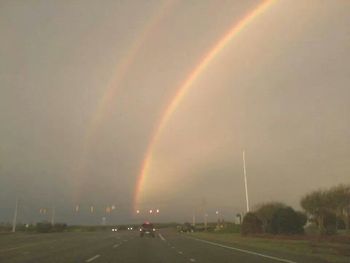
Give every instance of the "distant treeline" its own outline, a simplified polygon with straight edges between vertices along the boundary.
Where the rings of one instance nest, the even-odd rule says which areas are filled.
[[[305,232],[309,234],[334,234],[341,230],[345,230],[349,234],[350,216],[350,185],[341,185],[325,190],[317,190],[305,195],[301,200],[300,203],[304,211],[296,211],[291,207],[279,202],[273,202],[260,205],[255,209],[244,216],[241,231],[243,235],[264,233],[277,234],[301,234]]]
[[[20,223],[16,225],[16,232],[32,232],[45,233],[62,232],[66,231],[67,232],[84,232],[107,231],[111,231],[112,228],[116,228],[119,230],[127,230],[128,227],[132,227],[137,230],[140,224],[116,225],[68,225],[65,223],[58,223],[52,224],[47,221],[42,221],[44,222],[39,222],[35,224],[24,224]],[[0,232],[12,232],[12,225],[9,223],[0,223]],[[175,227],[179,224],[175,223],[155,223],[155,228],[162,228]]]
[[[51,224],[50,222],[44,221],[43,222],[39,222],[35,224],[24,224],[20,223],[16,225],[16,232],[35,232],[42,233],[57,232],[61,232],[66,231],[68,227],[66,223],[59,223]],[[1,223],[0,226],[0,232],[8,232],[12,231],[12,225],[8,223]]]

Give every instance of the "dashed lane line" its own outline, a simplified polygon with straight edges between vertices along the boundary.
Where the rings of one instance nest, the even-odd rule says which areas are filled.
[[[34,246],[41,245],[44,243],[45,244],[56,242],[58,240],[53,240],[49,241],[43,241],[30,244],[20,245],[22,246],[13,247],[2,249],[0,249],[0,253],[11,251],[19,249],[21,249]]]
[[[162,241],[166,241],[166,240],[161,234],[160,232],[159,234],[158,234]]]
[[[120,246],[120,244],[116,244],[112,247],[115,248],[116,248]]]
[[[228,246],[218,243],[200,239],[194,238],[191,237],[191,239],[208,244],[232,250],[244,253],[258,256],[270,259],[277,261],[289,263],[297,263],[297,262],[290,260],[282,258],[271,256],[264,254],[248,250],[242,249],[237,248]]]
[[[15,250],[29,247],[37,245],[38,244],[30,244],[26,245],[14,247],[3,249],[0,250],[0,253],[5,252],[11,251]]]
[[[94,255],[96,256],[90,258],[85,261],[86,262],[91,262],[96,259],[100,257],[100,255],[96,254],[98,255]]]
[[[191,262],[195,262],[197,261],[193,258],[190,258],[189,261]]]

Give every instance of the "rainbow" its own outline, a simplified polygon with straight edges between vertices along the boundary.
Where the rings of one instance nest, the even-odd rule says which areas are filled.
[[[137,180],[134,198],[134,208],[136,209],[140,202],[140,197],[144,182],[152,162],[153,150],[162,132],[173,114],[193,84],[222,50],[229,44],[232,39],[236,36],[256,18],[261,14],[267,10],[269,6],[271,6],[274,0],[266,0],[260,4],[254,9],[233,25],[226,34],[224,34],[202,58],[190,73],[181,85],[177,88],[177,92],[163,113],[150,141],[150,142],[146,151],[145,157],[142,163],[141,170]]]
[[[82,140],[81,155],[79,159],[78,164],[74,173],[78,175],[76,179],[76,185],[75,189],[79,189],[81,182],[80,178],[84,172],[87,157],[93,138],[97,131],[101,123],[106,112],[110,110],[112,104],[117,96],[119,89],[133,64],[143,45],[159,24],[162,19],[166,16],[176,2],[175,0],[168,0],[159,6],[152,17],[145,26],[140,36],[136,39],[123,57],[117,65],[113,76],[107,85],[107,88],[100,100],[98,102],[95,110],[89,122],[87,131]],[[79,197],[79,192],[75,194]]]

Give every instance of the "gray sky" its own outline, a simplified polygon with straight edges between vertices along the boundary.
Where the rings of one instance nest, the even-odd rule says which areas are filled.
[[[201,215],[204,206],[213,219],[218,208],[227,220],[245,208],[242,168],[242,149],[246,150],[248,180],[251,206],[268,201],[281,201],[298,208],[301,196],[311,190],[350,182],[350,88],[350,2],[345,0],[327,1],[276,1],[238,34],[214,59],[188,91],[167,123],[152,152],[153,160],[141,190],[139,203],[140,215],[134,215],[133,201],[142,163],[159,120],[181,84],[201,59],[231,27],[262,2],[256,1],[81,1],[0,1],[0,222],[11,221],[16,195],[21,200],[20,221],[37,221],[50,217],[39,213],[39,208],[56,206],[57,220],[72,223],[99,223],[107,205],[116,205],[117,209],[109,217],[109,222],[141,221],[146,218],[145,210],[159,208],[161,212],[156,221],[190,220],[194,210]],[[112,93],[101,108],[104,95]],[[88,213],[89,205],[94,205],[95,213]],[[73,212],[77,203],[81,206],[78,214]]]

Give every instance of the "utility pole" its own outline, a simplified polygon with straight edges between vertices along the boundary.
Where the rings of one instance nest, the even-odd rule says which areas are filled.
[[[16,199],[15,210],[13,219],[12,232],[15,232],[16,230],[17,219],[18,209],[19,201],[17,197]]]
[[[51,221],[51,225],[53,226],[55,222],[55,206],[52,206]]]
[[[249,206],[248,190],[247,181],[246,169],[245,156],[245,152],[243,149],[243,164],[244,178],[245,186],[246,202],[246,207],[248,213],[250,211]]]
[[[192,221],[192,225],[195,227],[196,222],[196,218],[195,211],[193,211]]]
[[[204,223],[205,231],[207,231],[207,222],[208,224],[207,219],[208,215],[205,211],[204,218]]]

